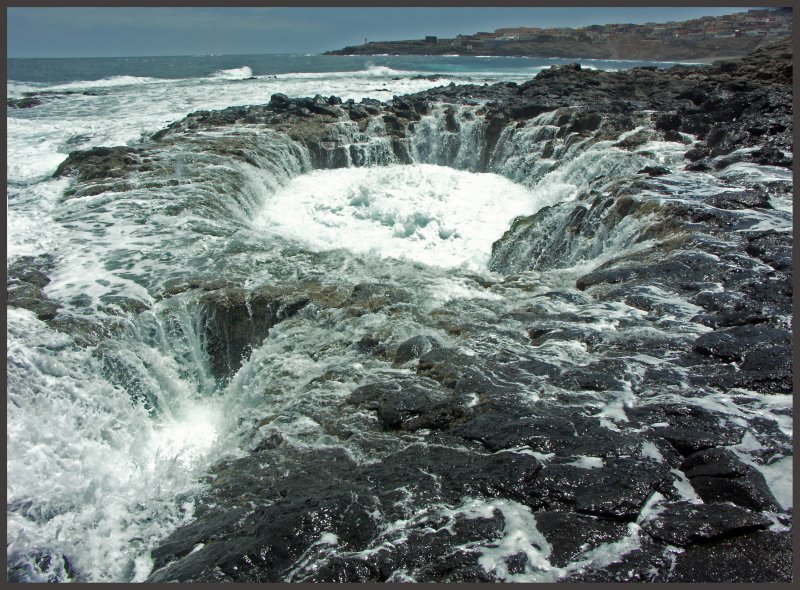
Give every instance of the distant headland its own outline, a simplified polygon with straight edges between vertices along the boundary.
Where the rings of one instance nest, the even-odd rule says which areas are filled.
[[[428,35],[425,39],[396,41],[376,41],[326,52],[325,55],[376,55],[383,54],[416,55],[481,55],[643,60],[705,60],[743,56],[763,44],[792,34],[792,8],[778,8],[774,9],[756,9],[745,12],[717,17],[704,17],[686,21],[661,23],[595,25],[579,28],[543,28],[527,27],[505,28],[447,39]]]

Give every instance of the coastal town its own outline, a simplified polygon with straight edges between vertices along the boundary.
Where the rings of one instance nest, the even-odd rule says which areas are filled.
[[[441,38],[433,35],[417,40],[389,41],[367,41],[362,45],[327,52],[334,55],[377,54],[386,53],[405,54],[524,55],[544,57],[576,57],[630,59],[650,57],[656,59],[663,55],[671,54],[676,57],[710,57],[743,55],[766,41],[792,35],[792,8],[778,8],[774,9],[757,9],[716,17],[703,17],[685,21],[672,21],[664,23],[594,25],[578,28],[542,28],[531,26],[499,28],[492,32],[479,32],[472,34],[460,34],[453,38]]]
[[[545,29],[530,27],[506,28],[497,29],[493,33],[481,32],[469,36],[459,35],[455,40],[448,40],[455,46],[474,43],[491,44],[523,40],[542,41],[558,38],[585,41],[601,41],[617,39],[626,36],[633,36],[641,39],[662,42],[673,40],[678,41],[714,38],[759,37],[777,37],[791,34],[791,9],[758,9],[719,17],[704,17],[681,22],[649,23],[643,25],[627,24],[594,25],[581,28],[553,28]],[[428,41],[438,42],[438,39],[428,37]]]

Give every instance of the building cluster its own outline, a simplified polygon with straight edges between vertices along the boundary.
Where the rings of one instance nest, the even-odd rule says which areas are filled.
[[[439,39],[431,36],[427,37],[424,42],[469,47],[473,45],[490,46],[519,41],[551,41],[559,39],[601,43],[631,37],[659,41],[699,40],[713,38],[756,37],[767,37],[792,35],[792,8],[774,9],[755,9],[744,12],[716,17],[703,17],[687,21],[662,23],[593,25],[581,28],[543,28],[529,27],[503,28],[490,32],[479,32],[473,35],[459,35],[454,39]]]

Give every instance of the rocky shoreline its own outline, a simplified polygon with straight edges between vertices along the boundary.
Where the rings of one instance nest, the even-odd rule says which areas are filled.
[[[363,45],[346,47],[338,50],[328,51],[325,55],[444,55],[547,58],[670,61],[686,61],[699,62],[742,57],[755,49],[764,42],[761,38],[735,38],[730,39],[686,40],[654,43],[634,40],[608,41],[604,43],[589,42],[570,39],[543,41],[522,41],[506,43],[498,47],[470,46],[451,46],[445,43],[438,45],[421,41],[373,42]]]
[[[560,581],[786,582],[792,579],[791,512],[771,492],[761,469],[792,455],[792,442],[775,421],[758,417],[764,396],[792,394],[792,233],[758,226],[750,218],[791,195],[791,182],[742,183],[731,175],[726,188],[698,195],[687,181],[685,199],[664,199],[666,193],[683,189],[673,170],[651,165],[627,177],[589,178],[577,199],[517,220],[494,245],[491,266],[499,280],[471,279],[483,289],[515,294],[507,305],[462,316],[443,307],[428,319],[430,331],[399,342],[375,332],[351,344],[365,358],[387,363],[385,378],[360,383],[341,403],[314,418],[343,446],[310,449],[294,446],[268,423],[259,425],[250,455],[215,466],[191,523],[176,530],[153,551],[154,569],[149,581],[318,581],[501,581],[540,571]],[[312,169],[381,164],[381,158],[408,165],[418,157],[410,145],[425,116],[443,111],[445,130],[455,138],[464,127],[480,120],[481,149],[464,165],[458,144],[444,145],[441,164],[498,172],[510,155],[509,136],[533,121],[543,121],[529,152],[554,168],[565,153],[613,140],[615,149],[632,152],[653,141],[685,144],[685,180],[700,179],[746,164],[792,169],[792,60],[790,43],[779,43],[743,58],[702,67],[642,68],[611,73],[557,65],[524,84],[441,87],[388,101],[272,96],[269,104],[192,113],[140,145],[73,152],[55,173],[76,178],[66,198],[170,185],[175,165],[164,154],[168,146],[186,145],[205,154],[254,163],[244,128],[286,137],[307,151]],[[208,277],[189,277],[158,292],[161,299],[199,292],[207,351],[217,379],[229,379],[275,325],[313,308],[345,320],[373,313],[406,314],[415,297],[401,286],[376,282],[334,286],[300,281],[250,287],[235,279],[221,284]],[[9,268],[8,305],[26,308],[89,347],[114,329],[69,323],[44,293],[48,259],[25,259]],[[574,280],[575,289],[542,291],[525,282],[531,273],[570,268],[574,261],[604,254],[621,241],[630,246]],[[520,526],[529,532],[531,550],[507,556],[488,569],[479,547],[508,544],[508,530]],[[592,353],[592,362],[555,364],[544,352],[558,343]],[[621,390],[631,398],[613,422],[597,399]],[[613,330],[596,324],[593,309],[621,309]],[[598,549],[613,543],[631,548],[618,559],[604,561]],[[135,302],[108,302],[124,313],[136,313]],[[465,498],[480,498],[482,511],[464,503]],[[639,366],[630,359],[643,354],[649,358]]]

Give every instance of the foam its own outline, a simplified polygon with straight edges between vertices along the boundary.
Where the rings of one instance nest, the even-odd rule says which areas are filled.
[[[173,498],[179,493],[196,488],[197,471],[149,453],[150,445],[160,426],[141,405],[132,405],[127,394],[104,380],[97,360],[87,351],[75,348],[68,336],[47,330],[30,312],[8,308],[8,350],[9,384],[7,403],[8,427],[8,560],[33,550],[64,552],[85,580],[129,579],[135,567],[140,578],[148,563],[145,555],[154,542],[191,515],[191,505],[175,504]]]
[[[344,248],[352,252],[371,256],[401,258],[444,268],[462,267],[473,270],[485,269],[491,252],[491,244],[502,235],[514,217],[533,213],[538,208],[533,195],[526,189],[493,174],[475,174],[427,164],[408,166],[318,171],[296,178],[268,199],[262,214],[253,221],[253,231],[269,233],[297,240],[317,251]]]
[[[224,79],[233,80],[249,78],[253,76],[253,70],[248,66],[242,66],[238,68],[220,70],[211,75],[210,78],[217,79]]]
[[[76,90],[85,90],[97,88],[111,88],[131,86],[137,86],[145,84],[151,84],[168,83],[172,80],[149,77],[143,77],[123,75],[124,76],[113,76],[101,79],[89,81],[79,81],[55,85],[47,86],[48,90],[56,91],[61,90],[65,91]]]

